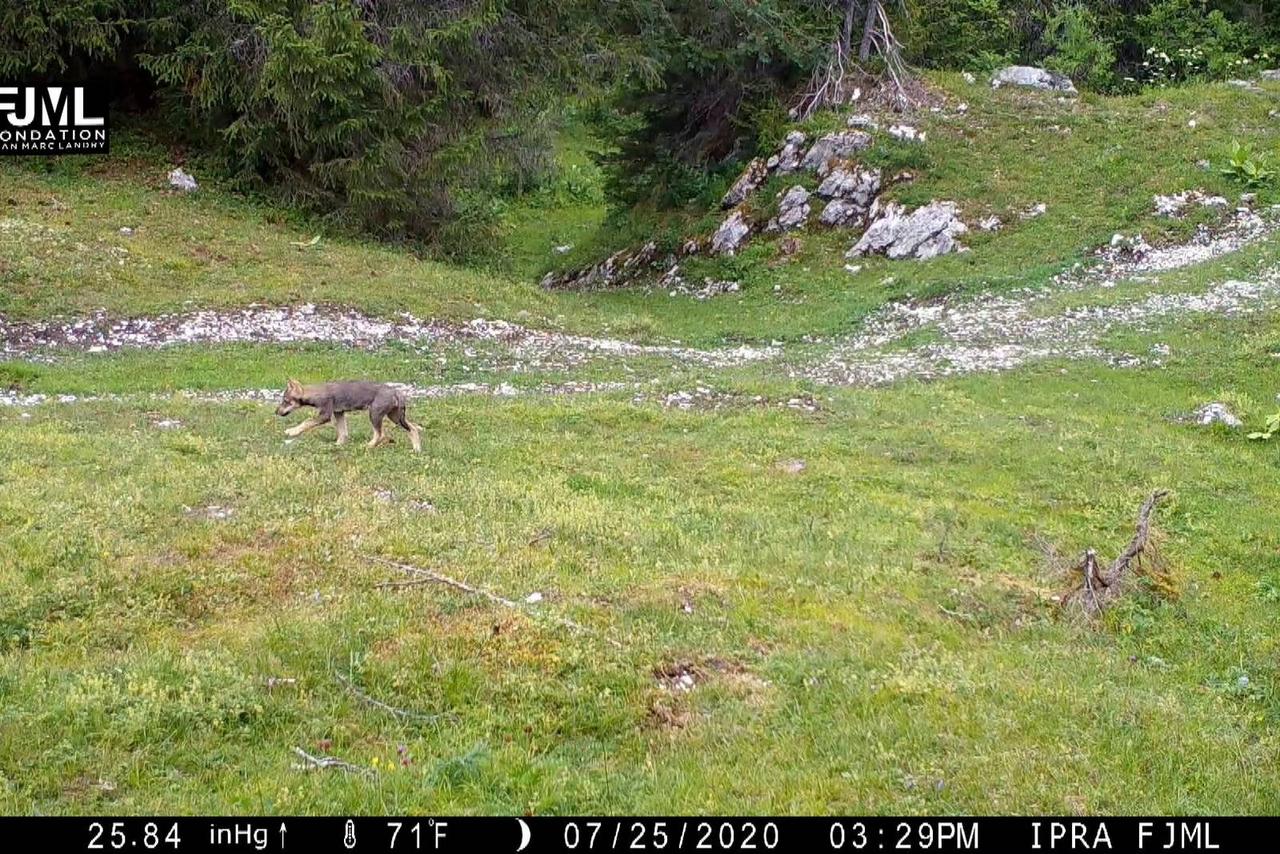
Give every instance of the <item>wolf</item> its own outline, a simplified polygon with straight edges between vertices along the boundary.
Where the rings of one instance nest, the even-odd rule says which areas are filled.
[[[402,392],[385,384],[365,381],[341,381],[305,386],[293,379],[289,379],[276,412],[278,416],[286,416],[300,407],[308,406],[316,409],[317,413],[303,422],[285,431],[287,436],[296,437],[333,420],[337,431],[337,445],[345,444],[348,438],[347,412],[368,409],[373,428],[373,436],[367,445],[371,448],[392,440],[383,433],[383,419],[387,418],[408,432],[414,453],[421,451],[421,426],[406,419],[407,396]]]

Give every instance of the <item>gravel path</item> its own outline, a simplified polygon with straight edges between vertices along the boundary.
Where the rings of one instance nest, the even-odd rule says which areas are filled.
[[[477,319],[458,326],[404,314],[396,319],[377,319],[353,309],[307,304],[287,307],[257,306],[225,311],[206,310],[141,318],[114,319],[102,314],[82,319],[10,324],[0,317],[0,355],[9,358],[33,358],[52,348],[67,348],[91,352],[107,352],[131,349],[152,349],[188,344],[325,342],[370,350],[394,341],[425,349],[493,343],[527,369],[573,368],[597,357],[663,357],[682,364],[719,368],[776,357],[777,348],[744,346],[706,350],[668,345],[642,345],[620,340],[537,330],[500,320]]]
[[[536,330],[499,320],[478,319],[459,326],[402,315],[395,319],[374,318],[351,309],[310,305],[286,307],[253,306],[229,311],[201,311],[148,318],[114,319],[100,315],[76,320],[19,324],[0,319],[0,358],[45,360],[62,348],[98,352],[240,342],[326,342],[369,350],[394,341],[428,352],[460,351],[465,367],[513,374],[578,368],[591,360],[645,357],[710,371],[755,363],[773,364],[779,374],[829,385],[861,386],[1012,369],[1039,359],[1102,359],[1121,366],[1159,362],[1168,351],[1153,338],[1149,350],[1140,354],[1110,352],[1101,343],[1116,329],[1150,330],[1157,325],[1202,315],[1229,316],[1280,309],[1280,269],[1247,281],[1225,280],[1197,293],[1162,292],[1159,274],[1216,258],[1272,233],[1279,223],[1242,209],[1226,228],[1212,234],[1204,229],[1185,244],[1157,249],[1119,236],[1097,254],[1097,263],[1065,273],[1046,287],[888,305],[865,320],[857,334],[807,347],[803,356],[782,346],[706,348],[637,344],[621,340]],[[531,393],[556,395],[632,391],[636,400],[653,399],[680,409],[702,404],[704,388],[653,396],[646,388],[653,383],[581,381],[519,389],[504,382],[405,387],[414,397],[429,398],[463,394],[506,396]],[[1141,284],[1143,293],[1128,301],[1060,309],[1054,303],[1064,295],[1109,294],[1119,280]],[[275,400],[277,389],[250,389],[232,392],[185,393],[194,400]],[[0,406],[26,406],[48,401],[123,399],[30,395],[0,391]],[[905,346],[907,336],[925,337],[925,343]]]

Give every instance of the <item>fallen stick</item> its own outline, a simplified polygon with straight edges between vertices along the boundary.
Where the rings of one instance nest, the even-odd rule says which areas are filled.
[[[374,773],[372,769],[358,766],[335,757],[321,756],[314,756],[308,753],[300,747],[294,746],[294,753],[304,760],[304,764],[294,764],[295,769],[308,771],[317,770],[337,769],[349,773],[356,773],[367,777]]]
[[[375,584],[374,587],[378,589],[395,589],[436,583],[440,583],[434,579],[426,578],[398,581],[386,581]]]
[[[369,705],[389,713],[398,718],[429,721],[448,716],[447,713],[427,714],[395,707],[369,695],[358,687],[349,679],[334,671],[334,678],[361,701]]]
[[[366,555],[366,559],[394,568],[411,575],[417,576],[426,581],[430,581],[454,588],[470,594],[479,596],[507,608],[524,613],[536,621],[548,621],[570,629],[576,632],[598,637],[618,649],[624,649],[623,644],[614,639],[602,635],[568,618],[532,612],[515,601],[435,571],[391,560],[375,555]]]

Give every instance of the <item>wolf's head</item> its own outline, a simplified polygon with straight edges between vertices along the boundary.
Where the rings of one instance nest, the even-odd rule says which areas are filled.
[[[302,393],[302,385],[293,379],[288,379],[281,401],[276,410],[277,416],[286,416],[303,404],[301,399]]]

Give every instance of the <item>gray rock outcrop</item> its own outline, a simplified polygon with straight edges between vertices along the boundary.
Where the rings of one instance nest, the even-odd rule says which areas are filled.
[[[1243,423],[1224,403],[1214,402],[1205,405],[1196,411],[1195,416],[1197,423],[1204,426],[1215,424],[1221,424],[1232,429],[1242,427]]]
[[[755,158],[747,166],[721,200],[721,207],[727,210],[737,206],[760,187],[768,177],[769,171],[766,160],[762,158]]]
[[[865,209],[870,207],[881,188],[881,174],[879,170],[857,167],[851,164],[842,164],[832,168],[816,191],[818,196],[829,199],[839,198],[849,200],[859,204]]]
[[[784,194],[780,203],[778,216],[769,223],[769,230],[789,231],[803,226],[811,213],[810,194],[803,186],[797,185],[791,188]]]
[[[795,171],[800,165],[803,146],[805,145],[807,138],[801,131],[791,131],[786,136],[783,148],[766,160],[766,169],[775,171],[779,174],[789,174]]]
[[[599,263],[575,270],[559,273],[549,272],[542,278],[541,287],[549,289],[571,289],[588,290],[614,287],[625,283],[654,263],[658,259],[657,245],[653,240],[636,249],[623,249],[612,254]]]
[[[751,224],[743,210],[737,208],[720,225],[712,237],[711,246],[711,253],[733,255],[751,233],[752,228]]]
[[[198,185],[193,176],[180,167],[177,167],[170,172],[168,176],[168,181],[171,187],[181,192],[186,193],[194,192],[198,189]]]
[[[847,130],[827,134],[817,140],[805,155],[800,164],[800,168],[815,172],[820,176],[825,176],[830,170],[834,162],[847,159],[871,146],[872,140],[871,135],[859,130]]]
[[[881,174],[879,170],[862,168],[846,163],[833,168],[816,191],[817,195],[830,200],[821,213],[819,220],[822,224],[835,227],[847,227],[859,225],[864,221],[881,188]]]
[[[908,214],[901,205],[891,202],[881,207],[878,202],[871,211],[872,222],[861,238],[849,251],[846,256],[851,258],[871,254],[883,254],[893,260],[908,258],[924,260],[963,249],[955,238],[967,231],[967,227],[958,217],[955,202],[931,202]]]
[[[867,208],[862,207],[847,199],[835,198],[828,202],[819,217],[819,221],[825,225],[833,227],[853,227],[858,225],[864,220],[867,213]]]
[[[992,88],[999,88],[1006,85],[1026,87],[1054,92],[1071,97],[1077,96],[1078,92],[1071,80],[1064,75],[1044,69],[1028,66],[1008,66],[996,72],[991,81]]]

